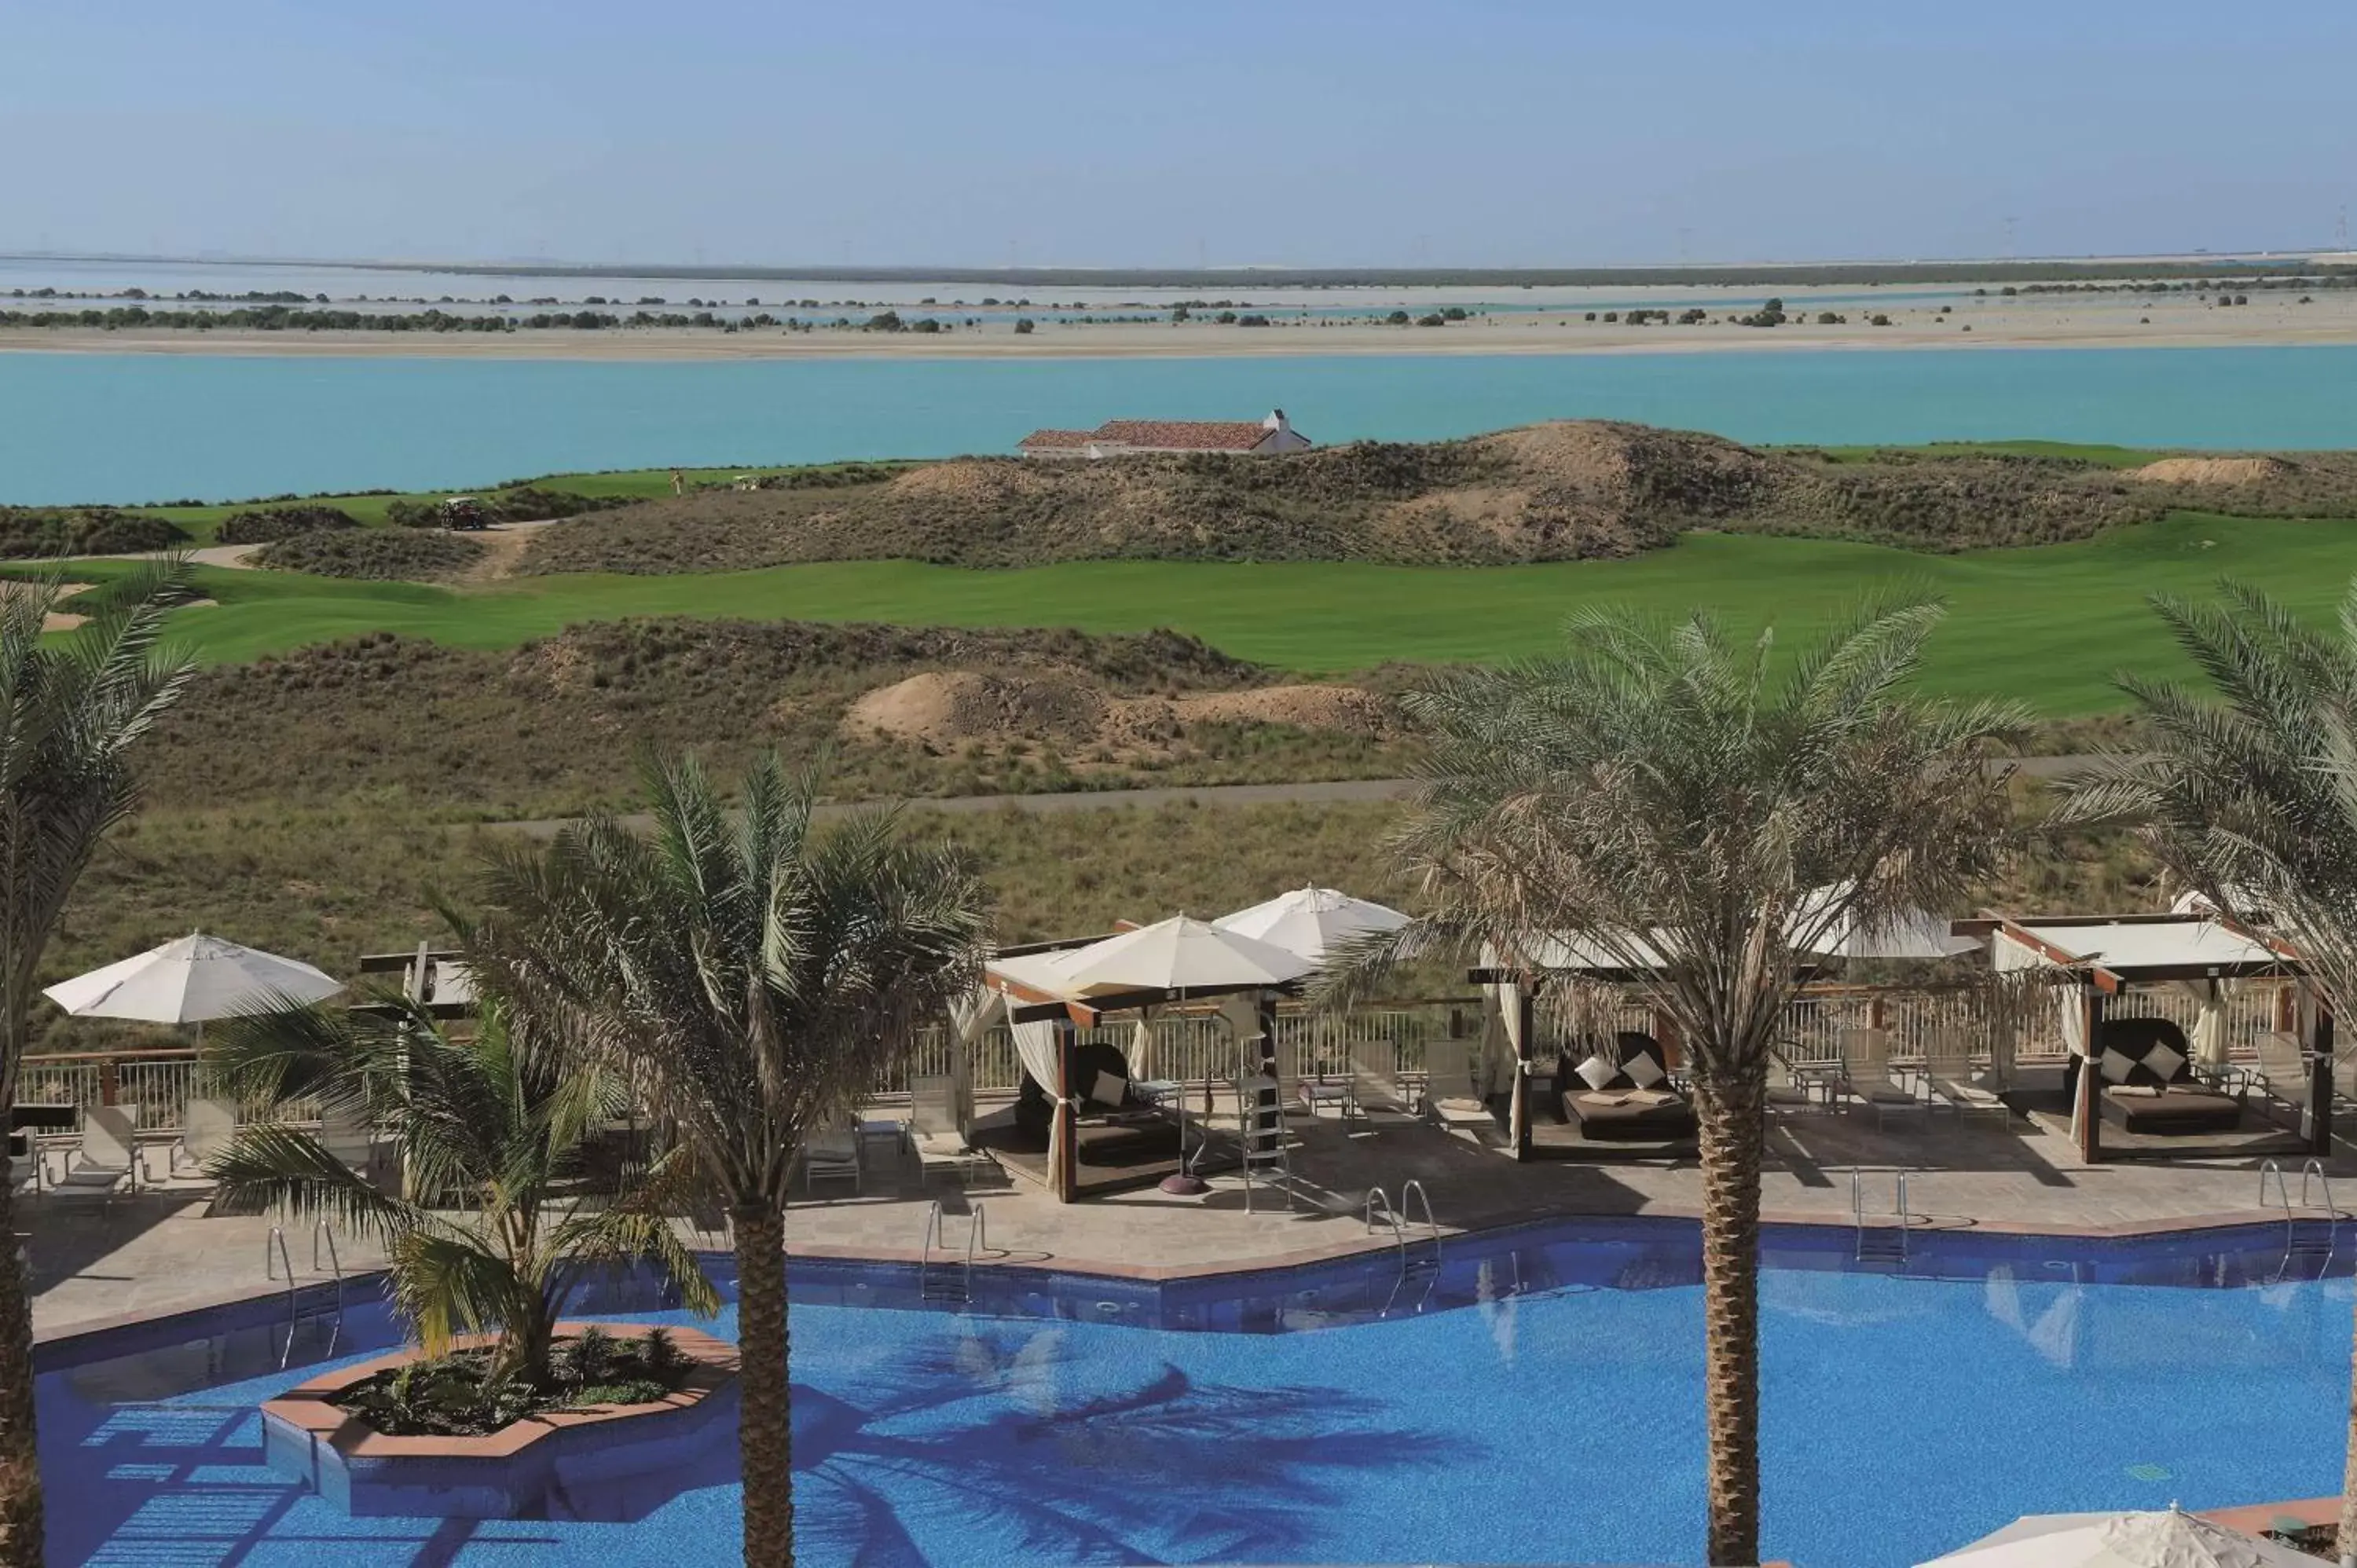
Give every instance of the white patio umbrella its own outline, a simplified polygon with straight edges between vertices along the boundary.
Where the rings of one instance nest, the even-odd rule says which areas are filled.
[[[171,1025],[206,1022],[251,1010],[281,997],[305,1002],[322,1000],[342,990],[342,983],[311,965],[197,932],[49,987],[43,993],[72,1015],[126,1019]]]
[[[2289,1546],[2255,1537],[2172,1509],[2161,1511],[2030,1516],[1920,1568],[2314,1568],[2318,1560]]]
[[[1283,984],[1303,977],[1316,969],[1313,961],[1286,948],[1182,916],[1108,938],[1063,957],[1057,967],[1067,991],[1080,996],[1145,990],[1197,991]]]
[[[1283,947],[1317,964],[1322,963],[1329,946],[1363,934],[1396,930],[1410,923],[1410,916],[1380,904],[1360,899],[1335,889],[1307,886],[1214,919],[1215,928]]]

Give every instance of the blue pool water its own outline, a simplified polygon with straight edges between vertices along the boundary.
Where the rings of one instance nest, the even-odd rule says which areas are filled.
[[[1283,405],[1316,440],[1441,438],[1553,417],[1609,417],[1712,431],[1747,441],[1852,443],[2029,437],[2204,447],[2357,447],[2357,347],[2259,347],[2178,349],[1973,349],[1037,360],[812,360],[695,363],[0,354],[0,503],[218,499],[363,487],[471,486],[556,470],[1006,452],[1035,426],[1082,426],[1117,416],[1236,417]]]
[[[1627,1222],[1548,1229],[1457,1244],[1437,1275],[1384,1261],[1168,1288],[1026,1273],[966,1311],[919,1310],[907,1272],[798,1265],[793,1327],[797,1488],[802,1561],[814,1566],[1190,1562],[1695,1562],[1702,1513],[1701,1327],[1692,1230]],[[2350,1280],[2266,1284],[2281,1238],[2252,1232],[2155,1246],[2059,1241],[1926,1246],[1909,1274],[1848,1270],[1846,1235],[1787,1232],[1764,1273],[1765,1549],[1814,1568],[1918,1562],[2029,1511],[2230,1504],[2327,1493],[2339,1482],[2351,1343]],[[632,1522],[348,1520],[263,1469],[255,1403],[317,1369],[277,1372],[272,1330],[253,1321],[200,1337],[167,1326],[129,1344],[48,1347],[39,1412],[54,1563],[304,1564],[734,1563],[738,1498],[726,1458]],[[378,1307],[354,1316],[346,1350],[392,1340]]]

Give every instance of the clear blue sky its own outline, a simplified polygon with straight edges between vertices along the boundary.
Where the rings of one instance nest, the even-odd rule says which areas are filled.
[[[0,12],[0,145],[8,148],[0,246],[277,254],[996,264],[1570,264],[1675,260],[2004,254],[2009,216],[2020,254],[2329,245],[2341,205],[2357,206],[2357,4],[2341,0],[2236,6],[2164,0],[1996,0],[1937,8],[1910,0],[1667,0],[1606,6],[1575,0],[1123,5],[1111,0],[882,0],[834,5],[409,0],[377,5],[301,0],[90,0]]]

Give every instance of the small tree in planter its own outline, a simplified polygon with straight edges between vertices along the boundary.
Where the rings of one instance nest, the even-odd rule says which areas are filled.
[[[498,1335],[482,1383],[547,1390],[554,1384],[554,1326],[573,1287],[597,1268],[645,1260],[675,1286],[691,1311],[716,1312],[718,1294],[662,1216],[692,1169],[685,1151],[673,1149],[608,1197],[587,1198],[565,1189],[581,1175],[593,1134],[628,1104],[621,1078],[554,1038],[486,987],[478,1015],[464,1030],[449,1028],[408,999],[386,993],[358,1008],[291,1007],[219,1025],[208,1043],[208,1069],[226,1092],[273,1102],[314,1097],[326,1113],[388,1131],[404,1150],[407,1195],[383,1192],[310,1134],[280,1125],[247,1125],[208,1165],[230,1203],[284,1204],[301,1216],[323,1215],[386,1242],[395,1305],[414,1326],[427,1356],[443,1357],[459,1331]]]

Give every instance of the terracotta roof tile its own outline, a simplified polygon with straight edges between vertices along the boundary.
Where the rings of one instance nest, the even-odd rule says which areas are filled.
[[[1092,433],[1085,431],[1052,429],[1040,429],[1023,438],[1017,446],[1027,448],[1075,448],[1087,446],[1097,438]]]
[[[1113,420],[1102,424],[1093,434],[1095,439],[1107,444],[1141,448],[1215,451],[1244,451],[1258,446],[1271,432],[1258,421],[1177,421]]]

